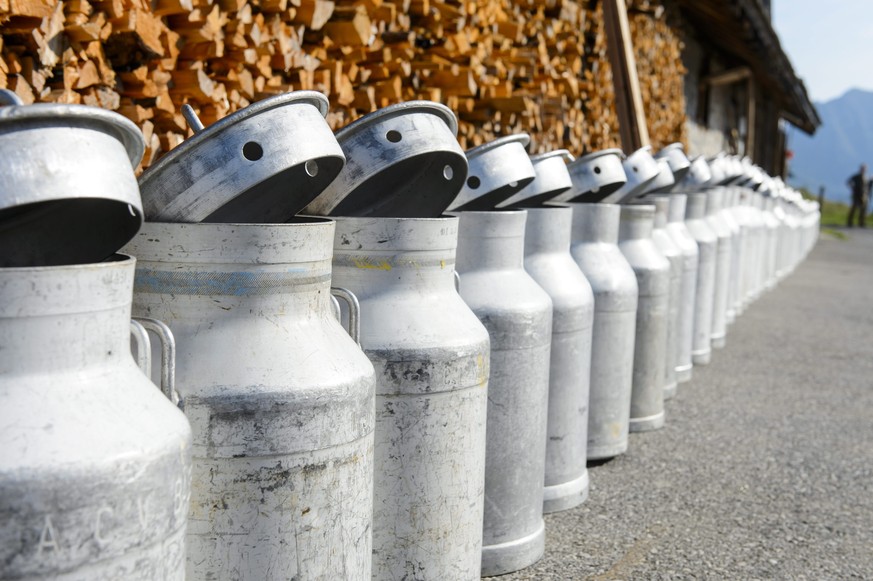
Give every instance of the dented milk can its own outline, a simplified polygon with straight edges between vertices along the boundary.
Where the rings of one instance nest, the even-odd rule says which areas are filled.
[[[333,260],[335,284],[352,290],[360,300],[362,346],[376,369],[376,420],[373,579],[478,579],[480,575],[484,490],[486,416],[488,388],[489,334],[456,291],[454,270],[459,218],[338,217]]]
[[[187,579],[370,579],[373,466],[374,372],[368,359],[335,318],[330,288],[334,222],[314,217],[280,225],[147,223],[126,249],[138,258],[134,296],[134,314],[159,318],[169,325],[177,339],[177,388],[194,433],[194,460],[188,532]]]
[[[543,509],[547,513],[568,509],[582,503],[588,497],[587,444],[588,409],[594,298],[590,285],[570,255],[572,207],[551,207],[547,208],[527,208],[524,268],[552,299],[553,309],[550,363],[544,500]]]
[[[574,203],[571,254],[590,284],[595,298],[592,344],[587,453],[589,460],[609,459],[627,451],[632,382],[638,289],[636,278],[633,271],[617,246],[619,229],[620,207],[616,205],[595,203]]]
[[[130,352],[130,310],[135,260],[118,254],[104,262],[69,266],[0,268],[0,447],[0,579],[184,580],[185,534],[191,470],[191,431],[185,417],[136,366]]]
[[[714,310],[714,297],[718,238],[706,222],[707,193],[687,193],[686,226],[698,246],[699,255],[695,301],[694,332],[692,350],[692,358],[694,365],[706,365],[711,361],[712,317]]]
[[[668,316],[668,327],[665,348],[664,399],[670,399],[675,395],[677,387],[678,343],[680,328],[680,312],[682,296],[682,283],[684,255],[667,230],[670,197],[666,195],[661,195],[649,198],[655,206],[654,228],[652,234],[652,239],[660,253],[670,262],[670,274]]]
[[[717,243],[715,277],[713,299],[713,311],[711,327],[711,347],[716,348],[723,348],[726,343],[726,320],[730,281],[732,250],[732,240],[731,231],[722,214],[723,203],[726,187],[716,187],[707,190],[706,223],[717,237]]]
[[[489,576],[519,570],[539,560],[544,551],[543,499],[552,312],[552,303],[548,295],[523,269],[526,211],[461,211],[457,259],[461,296],[486,327],[491,338],[491,357],[488,393],[485,471],[485,504],[482,547],[482,576]]]
[[[670,280],[670,262],[659,252],[652,239],[655,207],[650,205],[622,205],[619,236],[619,248],[635,273],[639,289],[635,339],[631,407],[629,429],[634,432],[648,431],[662,428],[665,422],[664,405],[664,367],[666,363]]]
[[[688,230],[685,221],[685,216],[687,199],[687,195],[674,193],[669,195],[670,204],[668,212],[668,223],[666,229],[669,234],[682,253],[682,269],[681,298],[679,304],[679,321],[678,328],[676,377],[679,384],[691,380],[693,367],[692,354],[698,264],[699,260],[698,245]]]

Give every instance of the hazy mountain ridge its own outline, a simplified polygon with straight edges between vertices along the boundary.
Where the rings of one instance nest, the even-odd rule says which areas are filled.
[[[867,163],[869,176],[873,177],[873,92],[851,89],[840,97],[823,103],[815,103],[823,124],[812,138],[796,129],[790,131],[788,147],[795,154],[789,165],[790,176],[788,182],[795,187],[806,187],[812,194],[817,194],[820,186],[825,186],[827,199],[847,201],[851,198],[846,181],[850,175],[856,173],[861,163]]]

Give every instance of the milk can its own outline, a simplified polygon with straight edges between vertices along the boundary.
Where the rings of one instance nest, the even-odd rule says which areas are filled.
[[[334,284],[352,290],[360,300],[362,346],[376,369],[376,440],[373,539],[373,578],[378,579],[479,579],[480,572],[484,493],[486,412],[488,395],[489,334],[456,292],[454,273],[458,218],[420,218],[338,217],[334,248]]]
[[[594,304],[594,297],[590,285],[570,255],[572,207],[552,207],[548,208],[528,208],[527,213],[524,268],[549,295],[553,303],[548,406],[544,499],[543,510],[548,513],[568,509],[584,502],[588,495],[587,446],[588,409]]]
[[[733,301],[735,316],[741,315],[746,305],[745,296],[747,281],[748,260],[750,260],[751,236],[752,235],[745,203],[749,190],[739,186],[733,186],[733,204],[731,211],[733,217],[739,228],[738,247],[735,253],[732,248],[732,253],[736,268],[732,264],[733,287],[734,301]]]
[[[666,344],[668,328],[670,273],[670,262],[659,252],[652,239],[655,207],[650,205],[623,205],[621,209],[619,236],[619,248],[636,275],[638,286],[638,302],[635,339],[630,421],[629,425],[630,431],[637,432],[659,429],[664,426],[664,369],[666,362]]]
[[[330,285],[334,222],[315,218],[277,225],[147,223],[126,249],[139,258],[134,291],[134,314],[163,319],[177,338],[177,386],[194,434],[194,460],[188,534],[187,579],[370,579],[373,468],[374,368],[335,318],[331,302]]]
[[[609,459],[627,451],[633,369],[638,288],[635,274],[617,246],[618,241],[620,210],[619,205],[574,203],[571,254],[590,284],[595,298],[592,345],[587,454],[589,460]]]
[[[692,360],[695,365],[707,365],[711,360],[712,318],[714,310],[714,297],[718,239],[705,220],[707,193],[687,193],[686,225],[690,233],[697,243],[699,255],[695,302],[694,331],[692,350]]]
[[[531,565],[544,555],[543,499],[552,309],[551,299],[523,269],[526,211],[469,211],[460,213],[457,269],[460,274],[460,295],[487,328],[492,342],[488,395],[486,456],[485,461],[485,501],[481,574],[485,576],[507,573]]]
[[[677,354],[676,377],[678,383],[689,381],[692,376],[692,351],[694,332],[694,322],[699,255],[697,243],[691,235],[685,223],[685,217],[687,198],[686,194],[669,194],[670,204],[666,229],[671,238],[680,250],[682,255],[682,268],[681,297],[679,301],[679,318],[677,334]]]
[[[651,154],[651,147],[647,145],[630,154],[622,163],[627,180],[615,193],[603,198],[603,203],[617,203],[630,200],[651,190],[651,183],[657,179],[660,172],[660,167]]]
[[[707,191],[706,223],[717,237],[715,277],[713,300],[713,310],[711,328],[712,339],[710,344],[714,348],[723,348],[726,343],[726,317],[728,302],[728,288],[730,284],[730,273],[732,250],[731,232],[722,215],[724,192],[724,187],[715,187]]]
[[[191,470],[191,431],[184,416],[138,368],[130,354],[130,311],[135,259],[116,254],[105,262],[67,266],[2,268],[0,277],[0,429],[0,579],[184,580],[185,532]]]
[[[730,325],[736,318],[736,280],[739,275],[739,271],[741,247],[741,229],[734,216],[733,208],[736,197],[736,187],[726,185],[723,189],[723,202],[720,214],[722,220],[730,232],[731,238],[731,254],[727,288],[727,303],[725,315],[725,324]]]
[[[677,368],[679,364],[678,344],[680,329],[680,311],[682,298],[682,283],[684,254],[667,230],[669,208],[671,201],[669,195],[661,195],[646,199],[653,201],[655,208],[655,213],[652,239],[660,253],[670,262],[670,274],[667,335],[665,347],[664,399],[669,399],[674,396],[677,388]]]
[[[773,198],[769,194],[762,197],[762,215],[766,230],[766,245],[763,272],[764,281],[763,282],[765,290],[770,290],[775,286],[776,256],[778,244],[778,236],[780,225],[773,212],[775,205]]]

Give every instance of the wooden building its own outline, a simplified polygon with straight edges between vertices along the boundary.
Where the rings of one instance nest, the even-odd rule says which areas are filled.
[[[786,120],[809,132],[820,123],[773,32],[762,0],[523,0],[521,0],[0,0],[0,87],[10,87],[27,102],[46,101],[90,104],[116,110],[140,125],[148,143],[144,167],[191,134],[179,110],[190,103],[207,124],[268,95],[307,88],[324,92],[332,101],[328,121],[336,129],[373,110],[398,101],[421,99],[441,101],[458,113],[462,146],[471,147],[501,135],[523,131],[532,134],[532,153],[565,147],[575,154],[619,145],[628,150],[648,141],[656,149],[677,140],[686,143],[692,153],[711,153],[723,149],[748,154],[770,171],[782,167],[781,121]]]

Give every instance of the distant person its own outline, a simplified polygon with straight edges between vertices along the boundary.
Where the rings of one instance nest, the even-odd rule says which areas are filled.
[[[859,172],[848,179],[847,183],[850,187],[852,195],[852,205],[848,216],[847,227],[853,227],[853,219],[856,211],[859,213],[858,224],[861,228],[865,227],[865,221],[867,210],[869,184],[866,175],[866,164],[861,164]]]

